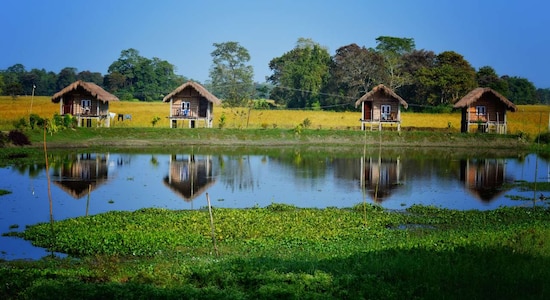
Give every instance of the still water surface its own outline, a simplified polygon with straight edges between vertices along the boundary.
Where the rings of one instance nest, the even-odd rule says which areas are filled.
[[[541,192],[522,191],[509,185],[518,181],[549,182],[549,163],[533,154],[519,157],[454,158],[446,155],[412,155],[406,152],[389,155],[360,155],[356,157],[320,156],[305,157],[299,152],[276,155],[217,155],[184,153],[166,154],[91,153],[80,152],[69,155],[55,156],[49,159],[50,165],[47,173],[45,166],[12,166],[0,169],[0,188],[13,193],[0,197],[0,234],[12,231],[22,231],[28,225],[50,221],[50,203],[48,193],[48,176],[50,181],[53,219],[57,220],[101,213],[113,210],[134,210],[151,207],[171,209],[200,209],[207,205],[207,194],[214,207],[237,208],[264,207],[272,203],[285,203],[303,207],[350,207],[363,202],[376,204],[388,209],[403,209],[415,204],[430,205],[454,209],[494,209],[500,206],[521,206],[538,205],[537,201],[512,200],[510,196],[537,199]],[[22,239],[2,236],[0,240],[0,259],[36,259],[48,254],[44,249],[34,247]]]

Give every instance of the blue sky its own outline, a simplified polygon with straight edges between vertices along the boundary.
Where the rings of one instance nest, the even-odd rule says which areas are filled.
[[[392,1],[356,0],[325,1],[321,0],[252,0],[214,1],[158,0],[154,1],[138,0],[3,0],[0,6],[0,27],[2,31],[0,53],[0,70],[21,62],[28,70],[35,68],[58,72],[65,67],[75,67],[78,72],[87,70],[106,74],[110,64],[118,59],[122,50],[133,48],[138,50],[141,56],[149,58],[157,57],[175,65],[177,74],[202,82],[207,80],[212,61],[213,43],[236,41],[250,52],[255,81],[262,82],[271,74],[268,65],[270,60],[292,50],[300,37],[309,38],[327,48],[332,56],[339,47],[353,43],[367,47],[376,47],[376,37],[387,36],[414,38],[417,49],[431,50],[437,54],[448,50],[458,52],[477,69],[483,66],[492,66],[500,76],[505,75],[527,78],[538,88],[550,88],[550,3],[546,0],[509,0],[505,1],[487,0],[396,0]]]

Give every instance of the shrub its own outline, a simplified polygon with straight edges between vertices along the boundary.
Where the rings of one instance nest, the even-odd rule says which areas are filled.
[[[21,146],[24,145],[30,145],[31,143],[28,137],[22,132],[18,130],[11,130],[8,135],[8,139],[15,145]]]
[[[155,127],[155,125],[162,119],[158,116],[157,116],[153,117],[153,118],[151,122],[152,126]]]
[[[13,126],[18,130],[22,130],[28,127],[29,127],[29,125],[26,119],[27,118],[21,118],[19,119],[13,123]]]
[[[225,125],[226,119],[226,117],[224,113],[223,112],[219,119],[218,125],[219,129],[223,129]]]
[[[8,138],[5,133],[4,134],[1,130],[0,132],[0,148],[4,147],[8,140]]]
[[[549,144],[550,142],[550,132],[546,132],[538,135],[536,141],[537,141],[542,144]]]
[[[34,129],[36,127],[34,126],[41,127],[44,125],[44,119],[39,116],[35,114],[31,114],[29,118],[29,122],[31,129]]]

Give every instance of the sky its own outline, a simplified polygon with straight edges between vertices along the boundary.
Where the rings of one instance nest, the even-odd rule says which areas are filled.
[[[2,0],[0,4],[0,42],[0,71],[19,63],[29,71],[35,68],[57,73],[66,66],[76,68],[77,72],[88,71],[106,74],[110,65],[120,58],[121,51],[132,48],[138,50],[141,56],[151,59],[156,57],[167,61],[176,67],[176,74],[204,83],[208,80],[215,43],[237,42],[249,52],[256,82],[265,82],[270,75],[269,62],[295,48],[299,38],[308,38],[327,48],[332,56],[338,48],[354,43],[368,48],[376,46],[376,37],[389,36],[414,39],[416,48],[436,52],[453,51],[463,56],[476,70],[484,66],[492,66],[500,77],[504,75],[526,78],[538,88],[550,88],[550,0],[392,0],[340,0],[336,1],[316,0],[235,0],[231,1],[201,0],[93,0]]]

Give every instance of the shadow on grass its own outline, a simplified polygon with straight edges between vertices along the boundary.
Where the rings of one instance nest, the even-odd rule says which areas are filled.
[[[30,271],[13,268],[0,268],[1,285],[0,290],[3,299],[27,298],[42,299],[189,299],[363,299],[508,299],[549,299],[550,289],[547,283],[550,276],[550,259],[543,257],[514,253],[508,248],[456,248],[451,251],[429,251],[421,247],[409,250],[388,250],[357,253],[344,258],[318,259],[308,256],[285,259],[265,257],[219,259],[209,263],[186,266],[188,272],[178,273],[166,273],[145,275],[141,274],[128,278],[123,283],[105,282],[91,278],[77,278],[60,275],[46,275],[39,270]]]

